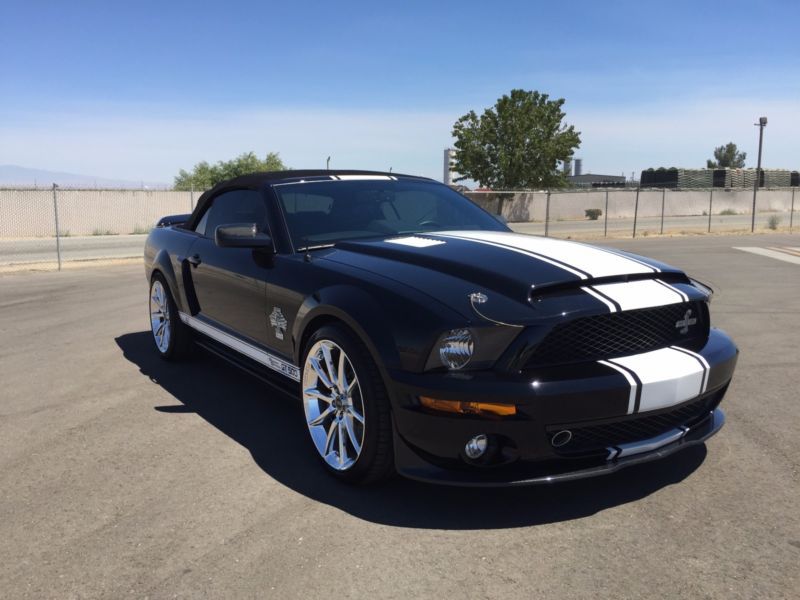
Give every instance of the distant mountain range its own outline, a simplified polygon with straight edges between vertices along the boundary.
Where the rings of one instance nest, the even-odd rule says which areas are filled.
[[[0,165],[0,186],[25,186],[48,187],[55,183],[62,187],[115,188],[127,188],[131,189],[148,188],[162,189],[171,187],[169,183],[159,182],[122,180],[70,173],[31,168],[14,165]]]

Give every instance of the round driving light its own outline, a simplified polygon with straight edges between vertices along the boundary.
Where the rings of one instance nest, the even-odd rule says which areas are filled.
[[[474,341],[471,332],[467,329],[455,329],[448,332],[442,337],[439,350],[439,355],[443,364],[452,370],[456,370],[461,369],[467,365],[471,358],[474,350]]]
[[[478,459],[485,453],[488,447],[488,437],[484,434],[479,434],[470,439],[465,446],[465,453],[468,458],[473,459]]]

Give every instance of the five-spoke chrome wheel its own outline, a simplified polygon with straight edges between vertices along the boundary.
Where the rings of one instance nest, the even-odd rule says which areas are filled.
[[[338,471],[349,470],[359,458],[364,441],[365,423],[364,402],[357,375],[350,360],[342,348],[331,340],[323,339],[316,342],[307,353],[303,371],[302,392],[306,421],[316,449],[330,467]]]
[[[150,315],[151,327],[155,343],[161,353],[166,353],[169,349],[171,334],[171,329],[169,307],[167,295],[163,285],[161,281],[157,279],[153,281],[150,294]]]

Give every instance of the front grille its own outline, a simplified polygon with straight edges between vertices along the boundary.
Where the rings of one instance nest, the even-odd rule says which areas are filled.
[[[598,360],[646,352],[706,336],[708,331],[704,308],[701,302],[689,302],[678,304],[578,318],[555,326],[538,345],[526,362],[525,369],[539,366]],[[684,320],[688,310],[692,310],[690,318],[696,318],[697,322],[689,327],[686,334],[675,324]]]
[[[555,449],[557,453],[567,455],[589,454],[599,451],[605,451],[608,447],[653,438],[679,426],[691,427],[700,423],[715,408],[719,401],[721,394],[717,392],[709,396],[689,402],[675,408],[652,415],[637,415],[606,423],[569,426],[560,425],[547,428],[549,438],[567,428],[572,434],[571,440],[563,446]]]

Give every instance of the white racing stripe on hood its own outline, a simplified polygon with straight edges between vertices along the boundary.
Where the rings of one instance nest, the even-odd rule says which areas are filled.
[[[457,239],[465,241],[470,241],[495,247],[504,249],[512,252],[516,252],[547,263],[562,269],[582,279],[589,279],[587,274],[562,263],[517,247],[510,246],[506,244],[498,243],[486,240],[476,239],[473,237],[464,237],[463,233],[475,233],[473,232],[454,232],[440,233],[425,233],[431,236]]]
[[[591,246],[567,241],[515,233],[483,231],[449,231],[441,234],[437,233],[431,235],[444,236],[501,246],[513,250],[535,253],[551,259],[595,278],[628,274],[651,273],[657,272],[657,269],[621,255]],[[558,264],[567,270],[572,270]]]
[[[661,306],[684,302],[684,298],[677,291],[654,280],[642,280],[636,281],[596,285],[590,288],[617,303],[622,311]]]
[[[696,357],[673,348],[664,348],[658,350],[626,357],[609,359],[608,362],[624,367],[635,373],[642,383],[638,413],[669,407],[694,398],[704,392],[706,368]]]

